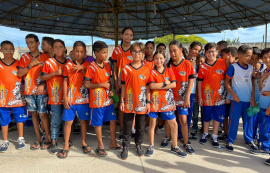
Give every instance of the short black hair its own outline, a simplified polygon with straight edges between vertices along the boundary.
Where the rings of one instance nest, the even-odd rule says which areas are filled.
[[[219,46],[224,47],[222,48],[227,48],[228,44],[227,41],[220,41],[216,44]]]
[[[200,46],[202,49],[202,44],[198,41],[193,41],[190,45],[190,47],[191,49],[196,46]]]
[[[270,48],[266,48],[262,50],[261,53],[261,57],[262,57],[266,54],[270,53]]]
[[[224,48],[220,51],[223,52],[227,53],[226,54],[230,52],[232,56],[232,57],[236,57],[237,55],[237,48],[233,47],[227,47],[229,48]]]
[[[108,46],[105,42],[101,41],[96,41],[93,45],[93,49],[94,53],[97,52],[99,52],[103,49],[108,48]]]
[[[159,43],[156,47],[157,50],[160,46],[164,46],[166,50],[166,45],[163,43]]]
[[[258,55],[260,56],[261,52],[261,51],[262,50],[257,47],[252,47],[253,51],[253,54]]]
[[[152,41],[148,41],[145,43],[145,47],[147,44],[152,44],[153,46],[154,47],[155,47],[155,43]]]
[[[42,38],[43,41],[45,41],[50,45],[51,45],[52,48],[53,46],[54,38],[45,36],[45,37]]]
[[[213,48],[217,49],[217,45],[214,43],[207,43],[204,48],[205,52],[206,51]]]
[[[2,41],[1,44],[1,48],[6,44],[12,45],[14,47],[13,43],[11,41],[5,40],[6,41]]]
[[[83,47],[86,51],[86,46],[84,42],[82,41],[76,41],[73,45],[73,49],[74,49],[79,46]]]
[[[246,54],[248,50],[253,50],[252,47],[251,47],[248,45],[241,45],[238,49],[238,53],[242,54]]]
[[[56,42],[60,42],[65,48],[65,44],[63,40],[59,39],[55,39],[53,43],[53,46]]]
[[[26,35],[25,39],[30,38],[35,38],[33,39],[37,42],[39,42],[39,37],[38,39],[37,35],[33,34],[30,34]]]

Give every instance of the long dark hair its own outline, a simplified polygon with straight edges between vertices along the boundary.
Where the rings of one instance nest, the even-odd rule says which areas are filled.
[[[155,57],[158,53],[159,54],[163,55],[163,56],[166,60],[166,56],[164,52],[159,50],[157,50],[153,55],[153,61]],[[165,67],[165,64],[162,65]]]
[[[180,49],[184,47],[182,45],[181,42],[177,40],[174,40],[170,42],[169,46],[174,45],[175,45]],[[169,68],[172,62],[172,60],[171,57],[167,65]],[[184,55],[183,49],[182,50],[182,54]],[[185,56],[185,58],[186,58],[186,57]]]
[[[124,34],[126,30],[131,30],[132,32],[133,33],[134,33],[133,29],[130,27],[127,27],[123,28],[122,32],[122,36]],[[123,42],[123,39],[121,39],[121,46]]]

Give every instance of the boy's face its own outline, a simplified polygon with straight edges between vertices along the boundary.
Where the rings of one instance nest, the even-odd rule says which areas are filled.
[[[207,60],[211,61],[216,60],[217,52],[215,47],[214,47],[210,49],[209,48],[206,52],[205,50],[205,54],[207,58]]]
[[[270,66],[270,53],[266,54],[264,54],[262,58],[263,63],[269,68]]]
[[[65,53],[66,49],[63,44],[59,42],[55,42],[53,46],[53,51],[54,51],[56,56],[59,57],[65,57]]]
[[[0,51],[3,53],[4,57],[5,58],[9,58],[7,59],[13,58],[13,57],[15,50],[13,45],[9,44],[5,44],[1,47]]]
[[[201,64],[205,62],[205,58],[201,57],[199,58],[197,58],[196,61],[196,66],[200,66]]]
[[[149,56],[153,55],[154,50],[154,46],[151,44],[147,44],[145,48],[145,53],[148,57]]]
[[[249,50],[244,54],[239,53],[238,56],[238,62],[240,62],[246,65],[248,65],[250,62],[252,54],[253,51],[251,50]]]
[[[34,38],[26,38],[26,42],[28,49],[29,47],[30,52],[32,52],[37,51],[40,44],[40,42],[36,42]]]
[[[49,53],[52,48],[50,44],[47,43],[49,42],[42,40],[41,48],[44,53]]]
[[[144,53],[139,46],[135,46],[133,50],[132,49],[132,53],[133,61],[138,61],[142,60],[143,56],[144,58]]]
[[[261,64],[259,63],[257,63],[254,70],[257,71],[259,71],[261,67]]]
[[[257,64],[260,58],[259,59],[259,55],[253,54],[252,55],[249,63],[253,66],[255,67]]]
[[[193,57],[197,57],[199,54],[201,50],[201,47],[199,45],[195,45],[193,48],[189,47],[189,54],[193,55],[191,56]]]
[[[80,61],[84,59],[86,54],[86,52],[85,48],[81,46],[76,46],[78,47],[74,47],[76,48],[72,50],[74,51],[72,51],[75,57],[75,60]]]
[[[108,48],[105,48],[99,51],[100,52],[95,52],[96,58],[102,60],[102,61],[106,61],[108,58]]]
[[[223,46],[219,46],[219,44],[217,49],[218,53],[219,51],[220,53],[223,48]]]
[[[160,46],[156,49],[165,53],[166,53],[166,49],[165,46]]]
[[[227,60],[229,57],[228,53],[227,53],[223,51],[222,53],[221,51],[221,58]]]

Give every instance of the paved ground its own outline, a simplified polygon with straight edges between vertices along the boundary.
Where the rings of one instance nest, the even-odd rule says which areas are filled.
[[[241,128],[234,146],[235,146],[235,151],[231,153],[222,148],[216,149],[212,148],[210,141],[206,145],[202,145],[197,141],[191,141],[196,153],[193,155],[189,155],[185,158],[181,158],[171,153],[170,152],[169,147],[165,148],[160,148],[159,146],[164,134],[157,134],[155,137],[156,149],[154,155],[155,156],[139,158],[136,154],[134,147],[134,143],[131,144],[128,160],[124,161],[119,159],[120,151],[109,151],[109,139],[108,126],[104,126],[104,140],[105,146],[108,150],[108,156],[102,159],[93,152],[87,155],[83,154],[80,143],[80,135],[71,135],[74,146],[70,151],[67,159],[61,160],[54,155],[49,154],[46,150],[44,151],[40,150],[34,151],[29,150],[30,145],[34,140],[34,132],[33,128],[29,128],[25,129],[25,136],[27,147],[21,151],[15,149],[17,137],[17,132],[10,132],[9,137],[11,143],[9,149],[6,153],[0,153],[0,167],[1,173],[12,172],[111,172],[144,172],[149,173],[153,172],[157,173],[166,172],[201,172],[199,173],[210,172],[243,172],[247,173],[252,172],[257,172],[264,173],[269,172],[270,167],[265,165],[264,162],[270,156],[266,155],[256,155],[250,154],[248,150],[244,145],[243,137]],[[94,149],[97,147],[97,141],[95,136],[93,127],[89,127],[88,131],[87,140],[88,144]],[[149,142],[148,135],[145,135],[144,140],[144,149],[146,150]],[[61,139],[59,143],[63,143]],[[224,143],[222,143],[222,147],[224,147]],[[181,146],[183,145],[179,142]]]

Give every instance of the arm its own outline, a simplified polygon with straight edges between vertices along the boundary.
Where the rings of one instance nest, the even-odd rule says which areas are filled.
[[[256,106],[255,95],[255,84],[253,79],[252,82],[252,97],[250,102],[251,106],[255,107]]]
[[[64,106],[66,109],[70,109],[70,103],[69,102],[67,92],[68,94],[68,79],[69,78],[65,77],[63,83],[63,92]]]
[[[121,94],[120,103],[120,110],[123,111],[124,111],[124,98],[125,94],[126,86],[125,84],[122,84]]]
[[[59,69],[51,73],[48,74],[44,73],[46,74],[42,73],[45,74],[41,76],[40,79],[41,81],[45,81],[50,79],[55,76],[60,75],[64,74],[63,73],[63,70],[61,69]]]
[[[118,85],[118,81],[117,76],[118,78],[118,74],[117,71],[118,73],[117,64],[116,62],[113,62],[113,76],[115,88],[115,92],[117,95],[119,90]]]
[[[147,101],[150,101],[150,90],[149,86],[146,86],[146,93]],[[146,109],[147,109],[146,113],[147,115],[150,111],[150,103],[147,103],[146,105]]]
[[[185,109],[186,107],[190,107],[190,95],[192,90],[193,84],[194,79],[192,78],[191,77],[188,81],[188,84],[185,98],[184,103],[183,107],[184,105]]]
[[[202,87],[201,89],[202,85],[202,81],[199,81],[198,79],[197,85],[198,83],[197,87],[198,93],[198,102],[200,106],[203,106],[202,93]]]
[[[237,95],[232,89],[230,83],[231,79],[230,79],[226,77],[225,80],[224,84],[225,82],[225,86],[228,92],[231,93],[232,96],[234,101],[236,101],[238,104],[240,101]]]
[[[105,88],[110,89],[111,83],[110,85],[110,81],[103,83],[91,83],[91,81],[87,80],[85,80],[85,84],[84,84],[86,88],[92,89],[99,88]]]
[[[18,75],[17,76],[21,78],[27,74],[30,69],[27,67],[25,68],[19,68],[18,73]]]
[[[176,87],[176,82],[174,82],[170,83],[168,85],[168,82],[166,87],[163,87],[163,83],[150,83],[149,85],[150,89],[171,89]]]

